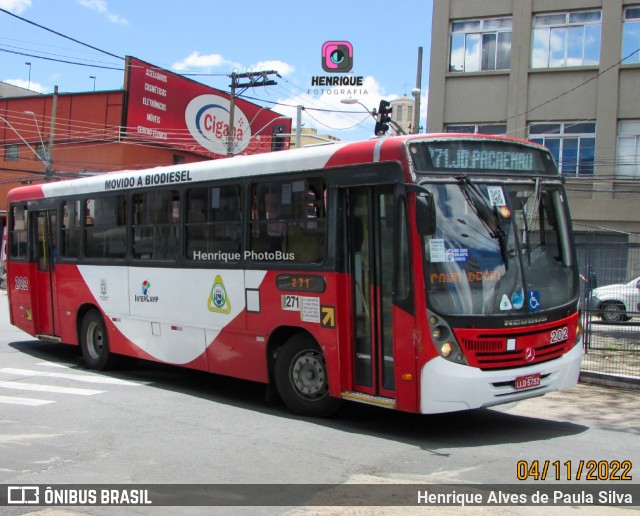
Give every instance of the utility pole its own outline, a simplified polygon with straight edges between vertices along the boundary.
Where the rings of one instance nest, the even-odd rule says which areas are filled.
[[[54,143],[55,128],[57,108],[58,98],[58,88],[57,84],[54,88],[52,103],[51,119],[48,144],[45,177],[48,180],[52,179],[53,175],[53,160],[52,155]]]
[[[420,117],[421,89],[422,67],[422,59],[423,47],[418,47],[418,60],[417,69],[416,88],[411,92],[414,96],[415,102],[414,109],[413,134],[420,134]]]
[[[297,105],[296,129],[296,134],[295,147],[296,149],[300,148],[301,142],[302,119],[302,110],[304,110],[304,105]]]
[[[227,137],[227,157],[233,156],[234,152],[234,131],[235,101],[236,97],[241,95],[246,89],[255,87],[275,85],[277,84],[274,80],[270,80],[267,76],[272,75],[280,76],[277,71],[270,71],[250,72],[238,74],[234,72],[230,76],[231,81],[230,90],[229,127]],[[239,79],[249,79],[249,82],[243,83],[238,83]],[[244,88],[240,93],[236,93],[238,88]]]

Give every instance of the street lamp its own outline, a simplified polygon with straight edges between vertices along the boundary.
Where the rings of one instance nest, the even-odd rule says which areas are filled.
[[[42,135],[35,113],[32,111],[25,111],[24,113],[32,116],[40,139],[42,151],[44,155],[44,160],[39,153],[36,153],[38,157],[45,165],[47,174],[51,173],[51,160],[50,155],[48,150],[45,146]]]
[[[2,120],[22,141],[39,159],[41,159],[37,152],[23,137],[8,120],[1,116],[0,115],[0,120]]]
[[[50,160],[44,160],[39,154],[25,139],[9,121],[5,117],[0,116],[0,120],[2,120],[20,139],[36,156],[37,158],[45,164],[47,175],[51,172]]]
[[[374,119],[378,114],[375,108],[370,111],[367,107],[358,100],[354,98],[347,98],[345,99],[341,99],[340,102],[346,104],[351,104],[349,105],[358,104],[365,108],[366,112],[370,114]],[[389,121],[396,133],[402,135],[406,134],[406,133],[395,120],[390,119]]]
[[[93,79],[93,90],[95,93],[96,87],[96,76],[92,76],[94,75],[88,77],[91,79]]]
[[[376,112],[375,107],[373,110],[369,110],[366,106],[357,99],[353,98],[346,98],[340,100],[341,103],[351,105],[357,104],[363,107],[366,111],[368,113],[373,117],[375,118],[376,114]]]

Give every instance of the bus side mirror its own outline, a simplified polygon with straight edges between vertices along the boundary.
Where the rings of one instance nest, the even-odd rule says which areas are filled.
[[[436,213],[433,198],[430,193],[428,194],[419,194],[416,198],[416,222],[418,233],[421,235],[434,235],[436,228]]]

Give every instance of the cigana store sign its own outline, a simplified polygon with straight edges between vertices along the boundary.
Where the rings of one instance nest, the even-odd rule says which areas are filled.
[[[126,65],[125,85],[127,100],[125,127],[126,137],[150,141],[196,153],[212,158],[226,156],[228,152],[230,99],[227,93],[205,85],[129,56]],[[291,120],[273,111],[240,99],[235,99],[232,154],[252,154],[271,151],[272,136],[277,126],[286,133],[291,133]]]

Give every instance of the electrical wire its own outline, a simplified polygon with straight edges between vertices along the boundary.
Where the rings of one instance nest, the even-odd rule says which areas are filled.
[[[519,113],[498,121],[495,123],[505,122],[513,118],[527,115],[536,110],[557,100],[589,83],[622,64],[627,59],[640,52],[640,47],[618,61],[595,75],[558,95],[527,110],[521,113]]]
[[[42,56],[39,56],[32,54],[10,50],[4,48],[0,48],[1,52],[24,56],[32,58],[73,65],[77,66],[81,66],[99,69],[103,69],[112,70],[122,71],[124,69],[120,67],[111,67],[100,65],[91,64],[74,62],[67,60],[60,59]]]
[[[96,51],[115,58],[119,59],[124,60],[124,57],[122,57],[94,46],[86,43],[49,28],[15,14],[3,8],[0,8],[0,12],[2,12],[6,14],[22,21],[28,24],[32,25],[66,39]]]

